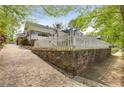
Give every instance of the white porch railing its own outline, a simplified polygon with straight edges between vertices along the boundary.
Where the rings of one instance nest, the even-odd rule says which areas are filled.
[[[103,41],[97,39],[93,37],[90,37],[77,35],[75,36],[65,35],[63,36],[56,37],[54,36],[55,37],[50,37],[42,39],[36,40],[35,45],[34,47],[39,48],[48,48],[63,49],[76,49],[74,48],[79,49],[87,49],[102,48],[109,48],[109,45],[111,45]]]

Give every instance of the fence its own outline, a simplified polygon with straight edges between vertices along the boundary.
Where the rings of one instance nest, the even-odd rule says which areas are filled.
[[[107,43],[103,41],[99,40],[94,37],[83,36],[79,35],[74,35],[76,36],[72,35],[65,35],[61,36],[57,37],[58,36],[53,36],[43,39],[37,40],[35,43],[35,47],[38,48],[47,48],[62,49],[87,49],[102,48],[109,48],[110,44]]]

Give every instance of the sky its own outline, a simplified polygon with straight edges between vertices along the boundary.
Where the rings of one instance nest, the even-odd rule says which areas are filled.
[[[53,17],[45,15],[43,11],[41,10],[43,9],[37,9],[33,10],[33,13],[27,18],[31,19],[35,20],[34,21],[43,25],[47,25],[52,26],[52,24],[57,23],[62,23],[63,25],[67,25],[69,21],[70,22],[73,18],[74,19],[79,16],[79,13],[78,13],[74,11],[70,11],[67,15],[59,17]]]
[[[34,21],[43,25],[49,25],[50,26],[55,23],[62,23],[63,25],[67,25],[69,21],[70,22],[73,18],[74,19],[80,15],[78,12],[74,11],[70,11],[67,15],[59,17],[53,17],[45,15],[43,9],[41,8],[38,7],[40,6],[34,6],[34,8],[32,8],[32,12],[33,11],[31,15],[29,16],[28,17],[28,18],[33,19],[34,19]],[[87,7],[85,5],[81,5],[79,6],[75,6],[75,7],[80,9],[81,8]],[[95,6],[97,5],[93,5],[91,6],[90,7],[91,12],[94,7]]]

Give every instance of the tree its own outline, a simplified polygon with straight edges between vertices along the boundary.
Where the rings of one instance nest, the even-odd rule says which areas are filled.
[[[49,5],[47,6],[41,6],[42,9],[46,15],[56,17],[64,16],[70,12],[72,10],[74,10],[74,7],[70,6],[66,6],[64,5],[60,6],[56,5],[52,6],[54,5]]]
[[[87,31],[86,36],[92,36],[97,37],[98,35],[98,33],[94,31],[92,32],[88,32]]]
[[[17,6],[7,5],[9,6],[2,5],[4,6],[0,6],[0,34],[4,35],[4,36],[8,38],[6,39],[13,39],[13,34],[14,36],[15,30],[16,32],[19,26],[20,26],[21,22],[23,22],[27,15],[30,14],[30,6]]]

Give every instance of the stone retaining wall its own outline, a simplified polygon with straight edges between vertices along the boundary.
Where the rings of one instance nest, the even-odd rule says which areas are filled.
[[[62,69],[67,71],[68,72],[72,73],[74,75],[78,75],[84,72],[90,67],[94,64],[100,62],[101,62],[107,58],[111,55],[111,49],[88,49],[78,50],[68,51],[70,50],[66,51],[68,50],[63,51],[57,50],[50,50],[36,49],[32,49],[32,52],[41,57],[42,59],[55,65]]]

